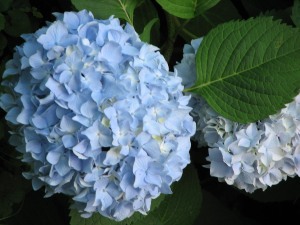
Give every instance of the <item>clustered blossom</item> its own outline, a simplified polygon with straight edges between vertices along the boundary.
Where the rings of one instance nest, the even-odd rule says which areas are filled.
[[[31,179],[34,190],[45,187],[46,197],[58,193],[63,193],[74,197],[74,207],[79,209],[83,216],[87,217],[96,212],[118,221],[130,216],[136,211],[145,214],[150,210],[151,201],[162,193],[171,194],[170,185],[181,178],[183,170],[190,161],[189,153],[191,136],[195,133],[195,124],[189,114],[191,109],[188,105],[190,97],[182,94],[183,87],[180,77],[170,72],[167,63],[156,47],[141,41],[131,25],[121,26],[119,20],[112,17],[106,20],[96,20],[90,12],[84,10],[79,12],[55,13],[57,20],[32,34],[23,35],[24,45],[16,47],[13,59],[8,62],[3,77],[2,85],[5,91],[1,95],[0,106],[7,112],[6,119],[14,128],[11,132],[10,143],[23,154],[23,161],[31,165],[32,170],[23,174],[26,178]]]
[[[205,166],[209,168],[211,176],[217,177],[219,181],[225,181],[228,185],[233,185],[248,192],[252,192],[258,189],[264,190],[268,187],[277,184],[288,177],[300,176],[300,94],[295,97],[294,101],[286,105],[286,107],[276,114],[255,123],[243,124],[231,121],[219,115],[206,103],[204,99],[196,95],[192,97],[190,103],[193,108],[192,115],[197,124],[197,130],[192,139],[198,142],[198,146],[209,146],[207,160],[211,163]],[[190,80],[195,81],[196,77],[195,66],[195,55],[198,49],[202,39],[197,39],[184,47],[184,52],[182,61],[175,66],[179,76],[186,77]],[[185,87],[191,87],[193,83],[184,82]],[[183,77],[183,81],[187,80]]]

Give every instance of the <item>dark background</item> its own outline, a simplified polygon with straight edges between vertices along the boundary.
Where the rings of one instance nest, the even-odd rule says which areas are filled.
[[[269,188],[265,191],[255,191],[252,195],[237,189],[224,183],[220,183],[217,179],[209,175],[209,169],[202,167],[207,163],[205,159],[207,155],[207,148],[198,149],[194,142],[191,152],[192,163],[196,166],[203,193],[203,200],[202,209],[195,225],[214,225],[218,224],[231,225],[243,224],[264,225],[272,225],[293,223],[294,224],[300,224],[300,177],[289,178],[279,184]],[[21,177],[21,172],[26,170],[26,165],[23,165],[15,158],[17,155],[11,147],[8,147],[7,140],[8,136],[7,129],[2,119],[2,127],[4,136],[0,141],[0,170],[8,171],[11,175],[11,186],[3,186],[7,183],[0,181],[0,190],[14,190],[13,186],[20,185],[24,185],[24,191],[19,195],[25,195],[25,199],[20,201],[6,203],[12,201],[7,195],[3,195],[0,191],[0,207],[5,207],[5,204],[12,204],[16,215],[6,220],[0,220],[0,224],[23,225],[64,225],[69,224],[69,201],[67,197],[62,195],[56,195],[47,199],[43,198],[43,190],[36,191],[32,191],[30,182]],[[293,25],[290,16],[293,1],[289,0],[274,1],[268,0],[228,0],[235,8],[238,13],[237,19],[245,19],[258,16],[262,14],[269,15],[282,20],[286,23]],[[52,21],[54,18],[51,12],[60,12],[76,10],[68,0],[28,0],[29,4],[33,7],[43,16],[39,18],[29,13],[32,20],[32,26],[28,28],[27,32],[33,32],[38,28],[45,25],[45,21]],[[12,56],[14,46],[21,44],[23,40],[16,34],[12,35],[8,32],[1,32],[6,39],[5,47],[1,51],[0,58],[3,71],[4,62]],[[161,23],[159,29],[160,37],[152,41],[161,48],[168,39],[167,25],[164,12],[156,2],[152,1],[157,10]],[[174,43],[174,48],[170,60],[170,69],[182,56],[182,48],[184,44],[188,42],[188,38],[178,36]],[[5,114],[1,110],[1,119]],[[5,44],[0,39],[0,46]],[[13,21],[8,21],[13,26]],[[13,199],[19,197],[13,195]],[[8,199],[5,203],[4,199]],[[221,9],[226,11],[226,8]]]

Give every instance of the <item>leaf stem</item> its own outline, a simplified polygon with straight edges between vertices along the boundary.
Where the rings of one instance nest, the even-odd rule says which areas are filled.
[[[203,13],[201,16],[203,17],[205,21],[211,25],[213,28],[215,26],[213,22]]]
[[[191,88],[187,88],[182,91],[184,92],[190,92],[198,88],[199,87],[189,87]]]
[[[122,8],[127,18],[129,23],[133,26],[135,26],[133,24],[133,20],[132,19],[128,13],[126,7],[127,6],[123,4],[122,1],[118,0],[120,5],[121,5]]]
[[[195,39],[199,37],[195,35],[191,32],[184,28],[183,27],[182,32],[183,32],[192,39]]]

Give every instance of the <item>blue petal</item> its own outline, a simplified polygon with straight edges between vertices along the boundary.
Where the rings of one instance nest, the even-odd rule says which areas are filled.
[[[71,153],[70,152],[69,158],[68,165],[72,168],[78,171],[81,171],[82,165],[80,158],[75,155]]]
[[[63,177],[64,176],[68,173],[69,173],[71,169],[70,168],[68,164],[68,159],[66,157],[62,157],[64,158],[61,158],[57,164],[56,163],[55,168],[59,175]]]
[[[62,155],[62,152],[54,151],[50,151],[47,155],[46,160],[47,158],[47,161],[53,165],[57,164],[59,160]]]
[[[60,122],[60,127],[63,132],[69,133],[73,133],[77,131],[80,127],[78,123],[71,118],[67,116],[63,116]]]
[[[115,165],[120,162],[121,157],[120,152],[120,148],[118,147],[113,147],[115,148],[110,148],[110,150],[106,153],[106,157],[104,161],[102,162],[106,165]]]
[[[64,15],[63,20],[66,25],[69,29],[77,29],[80,24],[80,21],[78,15],[77,17],[77,13],[71,12],[65,12]]]
[[[42,147],[41,142],[36,140],[37,141],[32,140],[34,141],[29,141],[26,145],[26,152],[30,152],[37,153],[37,154],[42,152]]]
[[[62,138],[63,146],[64,144],[65,148],[71,148],[77,144],[77,139],[72,135],[64,135]]]
[[[37,68],[43,66],[45,63],[42,57],[41,51],[40,53],[38,50],[38,52],[30,56],[29,61],[30,66],[34,68]]]
[[[103,211],[107,209],[109,207],[110,207],[113,202],[113,200],[111,196],[106,192],[104,192],[101,190],[96,190],[96,194],[95,201],[94,205],[96,206],[100,204],[101,202],[101,210]]]
[[[122,53],[122,49],[120,45],[114,42],[108,42],[102,47],[101,52],[98,57],[98,60],[105,61],[112,63],[119,64],[123,59]]]
[[[10,94],[4,94],[6,93],[0,95],[0,107],[6,111],[7,111],[14,106],[15,106],[16,103],[12,95]]]
[[[46,33],[46,34],[41,35],[37,40],[38,42],[42,44],[45,49],[48,50],[57,45],[63,40],[68,33],[68,31],[64,24],[60,21],[55,21],[48,29]]]

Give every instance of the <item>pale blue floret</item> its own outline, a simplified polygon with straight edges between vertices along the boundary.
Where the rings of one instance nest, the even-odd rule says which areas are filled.
[[[7,112],[6,119],[13,128],[10,143],[23,154],[23,161],[32,165],[32,170],[23,174],[26,178],[31,179],[34,190],[44,187],[47,197],[59,192],[72,196],[76,208],[86,217],[96,212],[118,221],[125,219],[137,211],[144,214],[150,210],[151,200],[162,194],[171,194],[171,184],[181,178],[183,170],[189,162],[190,137],[194,135],[196,127],[190,114],[191,109],[188,105],[190,97],[182,95],[181,77],[169,72],[168,64],[155,46],[141,42],[133,27],[129,25],[123,26],[118,19],[111,17],[106,20],[96,20],[90,12],[84,10],[79,12],[55,13],[57,20],[32,34],[22,35],[26,43],[17,47],[13,58],[6,65],[2,85],[5,91],[0,97],[0,106]]]
[[[190,102],[190,106],[194,108],[191,113],[197,125],[197,133],[191,138],[197,142],[199,147],[205,146],[209,146],[207,159],[210,164],[205,166],[210,168],[211,175],[228,184],[233,185],[248,192],[252,192],[258,189],[265,189],[270,186],[277,184],[288,177],[293,177],[300,174],[300,117],[300,95],[296,96],[293,102],[286,105],[286,107],[276,114],[256,123],[246,124],[240,124],[229,120],[217,114],[205,101],[202,97],[194,95]],[[184,46],[183,55],[183,59],[175,66],[175,70],[182,79],[185,87],[192,87],[196,80],[196,74],[195,55],[203,38],[199,38]]]

